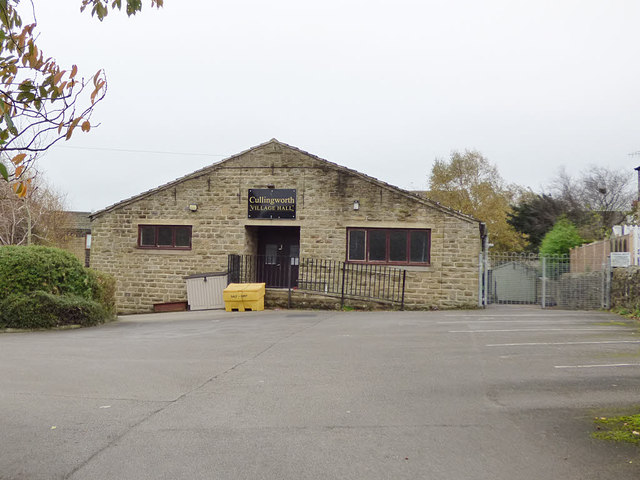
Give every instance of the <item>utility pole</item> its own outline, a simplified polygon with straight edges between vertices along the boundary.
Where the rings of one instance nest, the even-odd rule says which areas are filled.
[[[634,169],[638,172],[638,183],[637,196],[637,200],[640,201],[640,166],[639,166]],[[635,151],[637,152],[630,153],[629,156],[633,157],[637,157],[640,156],[640,151]]]

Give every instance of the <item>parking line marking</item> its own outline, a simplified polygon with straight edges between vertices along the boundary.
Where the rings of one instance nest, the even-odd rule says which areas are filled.
[[[552,313],[548,312],[542,313],[542,309],[540,314],[480,314],[474,315],[470,314],[466,315],[446,315],[457,318],[496,318],[505,317],[509,318],[526,317],[564,317],[562,318],[571,317],[596,317],[611,316],[611,314],[590,313],[586,312],[576,313]]]
[[[521,346],[542,346],[565,345],[577,345],[600,344],[640,344],[640,341],[616,340],[614,341],[594,341],[572,342],[547,342],[517,343],[495,344],[490,344],[484,345],[487,347],[498,347]]]
[[[589,365],[583,365],[561,366],[556,366],[553,368],[560,369],[572,369],[601,368],[605,368],[628,367],[640,367],[640,363],[630,364],[622,363],[620,364],[611,364]]]
[[[580,331],[611,331],[614,329],[617,331],[628,331],[631,329],[618,329],[610,327],[605,328],[570,328],[548,329],[544,328],[534,329],[512,329],[490,330],[458,330],[448,331],[448,333],[494,333],[517,332],[532,332],[541,331],[546,332],[569,331],[575,332]]]
[[[540,323],[565,324],[563,323],[571,324],[575,324],[575,320],[559,320],[555,319],[539,320],[530,320],[479,320],[471,321],[467,320],[453,321],[440,321],[436,324],[461,324],[484,323]]]

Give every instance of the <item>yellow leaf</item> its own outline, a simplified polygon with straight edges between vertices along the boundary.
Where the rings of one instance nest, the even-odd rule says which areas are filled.
[[[62,77],[65,73],[65,71],[63,70],[61,71],[59,71],[54,77],[54,84],[57,85],[60,81]]]
[[[89,121],[84,121],[81,126],[83,132],[89,132],[91,127],[91,125]]]
[[[97,96],[99,92],[102,85],[103,84],[98,84],[90,96],[91,102],[93,105],[95,102],[96,96]]]
[[[19,198],[24,198],[27,194],[28,188],[27,190],[27,185],[21,182],[17,193]]]
[[[70,79],[73,79],[77,73],[78,69],[77,65],[73,65],[70,77]]]
[[[12,158],[11,160],[13,164],[17,166],[23,162],[27,155],[28,154],[22,153],[20,153]]]
[[[82,119],[82,117],[78,117],[71,122],[71,125],[70,125],[66,135],[66,140],[69,140],[71,137],[74,129]]]
[[[18,182],[13,185],[14,192],[16,193],[19,198],[23,198],[26,194],[26,190],[25,186],[22,182]]]
[[[25,168],[22,164],[21,166],[18,166],[15,170],[15,176],[16,178],[20,177],[23,172],[24,172]]]

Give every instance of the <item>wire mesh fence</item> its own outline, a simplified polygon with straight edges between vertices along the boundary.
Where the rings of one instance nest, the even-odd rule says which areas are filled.
[[[544,308],[551,307],[570,309],[591,309],[608,308],[610,300],[610,284],[611,272],[609,267],[602,271],[581,273],[572,273],[570,258],[564,255],[551,255],[543,256],[528,254],[500,253],[502,254],[490,254],[485,261],[485,299],[487,304],[537,304]]]

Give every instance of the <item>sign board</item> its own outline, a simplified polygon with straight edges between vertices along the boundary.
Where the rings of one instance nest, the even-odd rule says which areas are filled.
[[[255,219],[296,219],[296,189],[249,189],[248,194],[248,218]]]
[[[610,257],[611,267],[630,267],[630,252],[611,252]]]

